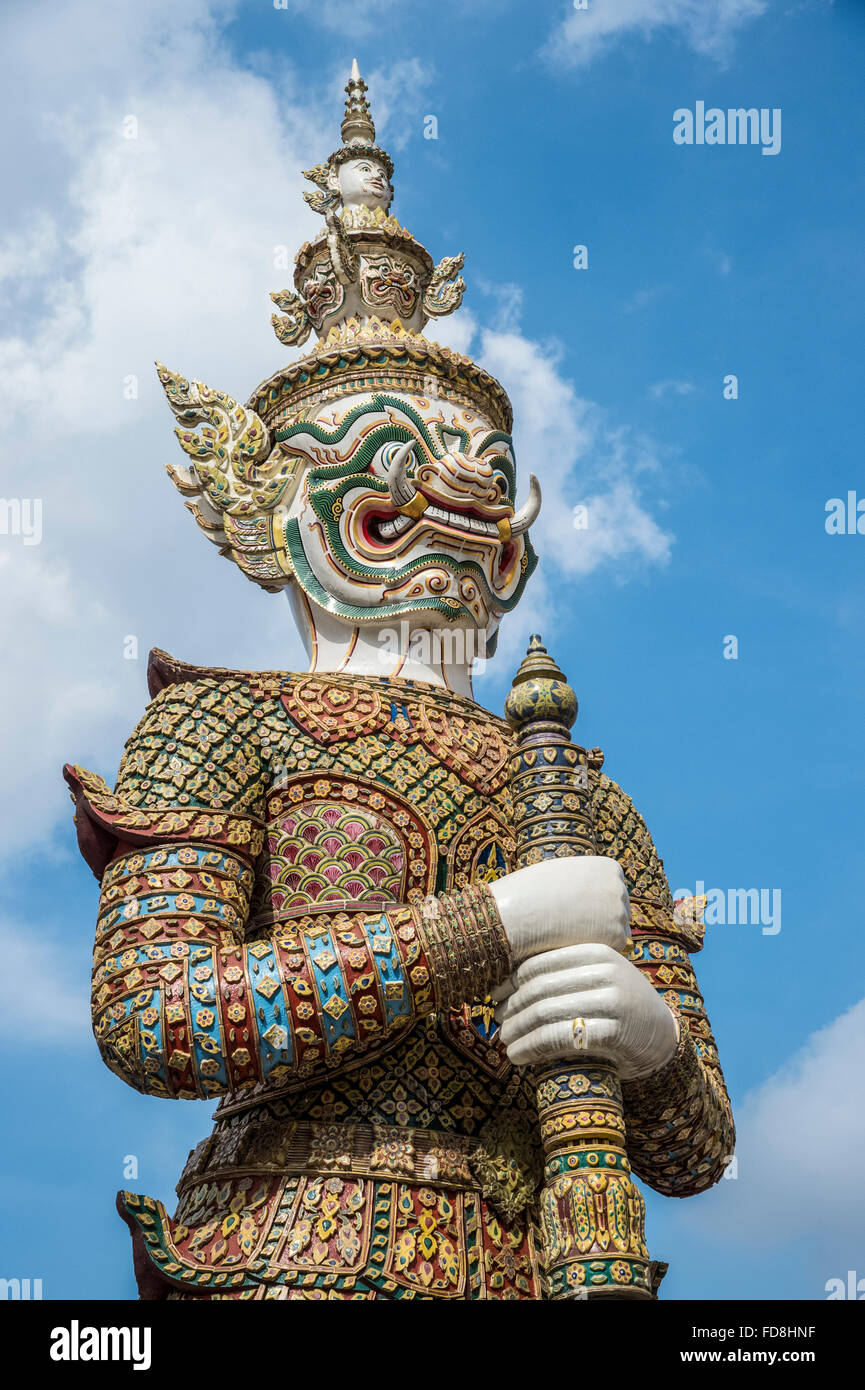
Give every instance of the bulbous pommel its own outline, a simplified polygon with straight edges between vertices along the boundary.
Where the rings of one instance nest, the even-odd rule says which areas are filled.
[[[557,724],[568,730],[575,722],[578,710],[577,697],[558,665],[548,653],[540,637],[532,635],[526,655],[518,669],[505,703],[505,717],[516,732],[523,732],[527,726],[538,722]]]

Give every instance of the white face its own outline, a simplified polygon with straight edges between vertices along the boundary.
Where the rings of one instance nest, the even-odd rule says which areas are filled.
[[[344,206],[353,206],[362,205],[372,210],[380,207],[386,212],[393,195],[393,190],[389,182],[385,168],[379,161],[369,158],[360,158],[345,162],[338,167],[337,176],[340,195]]]
[[[508,475],[513,478],[512,448],[479,413],[433,397],[389,397],[387,403],[364,392],[339,405],[324,405],[315,419],[293,427],[284,449],[308,463],[288,512],[295,528],[292,555],[296,574],[314,602],[336,614],[349,609],[377,617],[415,614],[424,628],[459,620],[462,624],[490,630],[518,599],[533,561],[524,536],[502,539],[497,524],[514,513]],[[414,437],[410,482],[423,509],[415,516],[400,512],[386,488],[392,462],[407,434]],[[355,459],[357,472],[345,472]]]

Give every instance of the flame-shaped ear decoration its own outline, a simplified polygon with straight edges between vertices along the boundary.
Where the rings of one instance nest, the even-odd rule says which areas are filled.
[[[446,256],[435,266],[431,277],[423,296],[423,308],[432,317],[440,317],[448,315],[460,307],[466,287],[465,279],[457,273],[463,268],[465,261],[464,253],[454,256]]]
[[[170,406],[180,425],[174,432],[191,462],[187,470],[169,464],[167,471],[202,530],[227,558],[232,559],[249,577],[266,589],[277,591],[288,583],[293,572],[284,544],[281,517],[274,514],[293,477],[292,461],[285,456],[258,415],[226,394],[176,374],[157,362],[157,372]]]

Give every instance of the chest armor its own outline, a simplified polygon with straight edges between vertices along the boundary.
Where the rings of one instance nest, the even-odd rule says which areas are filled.
[[[507,777],[511,736],[504,722],[451,693],[401,681],[325,678],[301,677],[280,693],[279,704],[260,737],[271,775],[266,805],[266,837],[258,865],[248,934],[266,936],[278,922],[402,901],[420,905],[431,894],[497,878],[512,867],[514,848]],[[479,1000],[459,1013],[435,1021],[439,1036],[473,1066],[499,1078],[508,1069],[489,1001]],[[310,1112],[322,1113],[312,1089],[305,1097]]]
[[[250,928],[253,933],[297,916],[405,901],[420,905],[428,895],[507,873],[513,859],[512,811],[507,785],[509,738],[505,724],[458,697],[426,687],[416,695],[401,681],[398,693],[389,694],[389,681],[329,685],[315,677],[302,679],[281,696],[279,713],[262,736],[263,752],[271,766],[271,785],[266,804],[267,834],[257,869]]]
[[[262,1296],[252,1283],[253,1251],[260,1255],[268,1297],[332,1296],[502,1297],[536,1297],[538,1261],[533,1221],[507,1222],[481,1193],[473,1155],[481,1144],[499,1151],[502,1127],[530,1136],[538,1126],[532,1086],[507,1060],[489,1000],[477,1000],[457,1012],[429,1016],[373,1058],[334,1066],[330,1077],[265,1083],[220,1101],[214,1134],[193,1152],[178,1188],[181,1243],[208,1237],[193,1258],[210,1267],[213,1241],[221,1242],[219,1267],[234,1259],[239,1297]],[[260,735],[270,774],[264,837],[247,935],[267,937],[277,923],[402,900],[422,905],[427,895],[497,878],[511,868],[515,851],[507,777],[511,737],[506,724],[459,697],[406,683],[301,677],[269,703]],[[249,1247],[233,1247],[215,1218],[238,1201],[249,1229]],[[520,1161],[503,1160],[499,1176],[505,1184],[523,1179]]]

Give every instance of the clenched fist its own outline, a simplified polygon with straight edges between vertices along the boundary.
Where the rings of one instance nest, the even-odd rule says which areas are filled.
[[[502,1039],[512,1063],[520,1065],[579,1057],[580,1053],[611,1060],[624,1080],[650,1075],[671,1059],[678,1045],[678,1024],[671,1010],[636,966],[605,944],[584,944],[543,952],[522,962],[507,985],[497,991],[501,1002],[497,1011]]]
[[[601,943],[621,953],[630,946],[630,903],[622,869],[614,859],[601,856],[581,856],[549,860],[517,870],[493,882],[490,887],[515,959],[518,963],[531,956],[560,947],[589,943]]]
[[[630,904],[622,869],[615,860],[598,855],[550,860],[515,871],[490,885],[518,967],[509,981],[497,990],[502,1039],[511,1061],[517,1065],[574,1058],[582,1054],[612,1060],[624,1080],[650,1075],[672,1058],[679,1040],[676,1018],[647,979],[625,955],[630,945]]]

